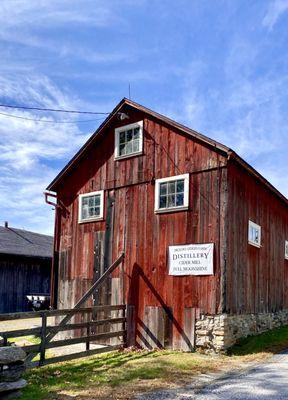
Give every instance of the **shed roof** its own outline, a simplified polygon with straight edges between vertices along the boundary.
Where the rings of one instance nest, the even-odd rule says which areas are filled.
[[[0,227],[0,253],[15,255],[19,255],[31,257],[48,258],[52,258],[53,248],[53,237],[51,236],[41,234],[20,229],[9,227]]]
[[[288,199],[281,193],[267,180],[256,170],[251,166],[234,151],[228,147],[198,132],[152,110],[126,98],[123,98],[105,120],[88,140],[48,186],[46,190],[53,191],[57,191],[57,187],[61,181],[83,155],[86,151],[94,142],[111,121],[114,116],[121,112],[122,109],[127,106],[138,110],[151,116],[169,125],[199,141],[205,145],[211,147],[216,151],[220,152],[228,158],[234,160],[248,172],[253,175],[263,184],[277,196],[288,205]]]

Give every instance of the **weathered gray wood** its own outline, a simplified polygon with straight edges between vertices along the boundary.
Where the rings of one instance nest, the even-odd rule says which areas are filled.
[[[111,318],[95,321],[85,322],[81,323],[69,324],[60,328],[60,330],[58,330],[58,326],[49,327],[47,328],[47,332],[57,332],[77,329],[86,328],[87,328],[88,323],[90,327],[95,326],[97,326],[105,324],[113,324],[124,323],[126,320],[125,316],[120,318]]]
[[[23,319],[40,318],[44,312],[48,317],[57,316],[61,316],[65,315],[69,313],[73,313],[73,315],[77,313],[87,313],[101,311],[105,310],[106,311],[112,310],[125,309],[126,305],[104,305],[100,306],[87,307],[74,309],[49,310],[45,311],[12,313],[4,314],[0,314],[0,321]]]
[[[92,326],[96,326],[106,324],[112,324],[125,323],[126,319],[125,317],[121,317],[117,318],[110,318],[102,320],[87,322],[71,324],[61,327],[60,331],[64,331],[77,329],[86,328],[88,323]],[[4,338],[2,339],[9,338],[13,338],[32,335],[40,336],[41,332],[41,328],[32,328],[30,329],[26,329],[11,331],[0,332],[0,336]],[[58,326],[46,326],[46,332],[52,332],[59,331]]]
[[[45,359],[44,365],[47,365],[64,361],[67,361],[76,359],[86,357],[97,354],[114,351],[122,348],[122,345],[116,345],[114,346],[106,346],[101,348],[93,349],[92,349],[88,351],[83,351],[78,353],[68,354],[51,358]],[[32,368],[40,366],[38,361],[34,362],[30,362],[25,366],[28,368]]]
[[[127,316],[126,315],[127,321],[127,341],[126,343],[128,347],[135,346],[135,331],[136,327],[135,316],[135,306],[133,305],[127,305],[127,312],[126,310]]]
[[[96,282],[101,276],[104,272],[104,250],[105,244],[104,246],[105,236],[105,231],[97,231],[96,233],[95,231],[94,244],[94,276],[93,281]],[[101,299],[101,288],[96,288],[93,294],[93,304],[101,305],[100,297]],[[93,315],[94,319],[95,315]]]
[[[185,307],[184,310],[184,331],[182,334],[182,344],[181,346],[182,350],[187,351],[193,351],[195,347],[195,328],[196,310],[195,308]]]
[[[11,331],[0,332],[0,336],[4,338],[9,338],[25,336],[34,335],[36,336],[41,334],[41,328],[31,328],[29,329],[23,329],[19,330]],[[5,344],[4,345],[5,347]]]
[[[165,309],[160,306],[145,306],[145,315],[144,320],[142,324],[140,324],[140,335],[139,339],[142,345],[150,349],[157,348],[172,347],[172,312],[169,308]],[[129,327],[127,327],[127,331],[129,332]],[[127,317],[128,320],[128,314]]]
[[[42,321],[41,336],[40,353],[40,362],[41,366],[44,362],[45,360],[45,354],[46,336],[47,318],[46,314],[43,314],[42,317]]]
[[[87,326],[87,336],[86,347],[86,351],[89,351],[90,349],[90,342],[89,338],[91,334],[90,329],[90,325],[88,321]]]
[[[75,312],[75,310],[80,308],[94,292],[96,288],[103,284],[103,283],[116,268],[123,260],[124,258],[124,253],[122,253],[118,258],[92,286],[77,303],[74,307],[74,309],[70,310],[68,314],[63,319],[59,324],[59,327],[66,325],[68,321],[72,318]],[[48,341],[50,341],[57,333],[58,332],[54,333],[50,333],[46,339]],[[106,306],[109,307],[113,307],[111,306]]]
[[[120,336],[124,336],[125,332],[125,331],[121,330],[121,331],[116,332],[96,334],[97,335],[83,336],[78,338],[74,338],[54,341],[45,344],[45,349],[46,349],[65,346],[82,343],[86,343],[88,339],[90,342],[108,339],[108,338]],[[19,347],[21,348],[27,353],[37,353],[41,350],[41,345],[39,344],[35,344],[37,345],[31,345]],[[28,358],[28,361],[32,361],[30,360]]]
[[[55,341],[50,342],[46,344],[46,349],[52,348],[66,346],[74,344],[82,343],[86,343],[88,339],[90,342],[95,340],[96,341],[118,336],[123,336],[125,333],[125,331],[116,331],[118,332],[104,333],[94,335],[86,336],[85,336],[78,338],[74,338]]]

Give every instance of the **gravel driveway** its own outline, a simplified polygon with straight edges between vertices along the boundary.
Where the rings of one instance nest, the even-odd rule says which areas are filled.
[[[217,379],[210,377],[210,385],[209,382],[209,376],[206,380],[206,386],[201,389],[195,389],[196,385],[187,386],[184,388],[156,392],[136,397],[140,400],[186,400],[190,399],[201,400],[254,400],[258,399],[265,400],[288,400],[288,351],[274,356],[267,362],[241,373],[227,375],[221,378]]]

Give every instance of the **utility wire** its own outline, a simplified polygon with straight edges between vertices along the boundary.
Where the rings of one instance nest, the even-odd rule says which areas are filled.
[[[6,116],[7,117],[25,120],[37,122],[49,123],[62,124],[68,124],[83,123],[99,121],[104,119],[105,117],[100,118],[96,119],[86,120],[65,121],[57,121],[41,119],[36,119],[9,114],[0,112],[0,115]]]
[[[21,106],[2,104],[0,104],[0,107],[5,108],[21,109],[30,110],[56,112],[69,113],[84,114],[103,115],[107,115],[111,113],[107,112],[96,112],[71,110],[59,109],[42,108],[38,107]]]

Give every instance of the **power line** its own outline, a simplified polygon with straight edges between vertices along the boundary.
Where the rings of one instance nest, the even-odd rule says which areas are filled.
[[[99,121],[104,119],[105,117],[100,118],[96,119],[86,120],[65,121],[58,121],[48,120],[36,119],[9,114],[4,113],[0,112],[0,115],[6,116],[7,117],[25,120],[36,122],[50,123],[59,124],[68,124],[83,123]]]
[[[6,108],[21,109],[30,110],[56,112],[68,113],[85,114],[102,115],[106,115],[111,114],[108,112],[102,112],[82,111],[73,110],[59,109],[54,109],[37,107],[23,106],[10,105],[4,104],[0,104],[0,107]]]

